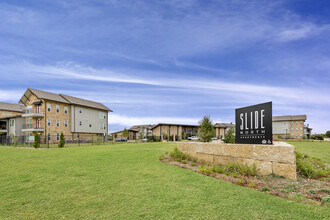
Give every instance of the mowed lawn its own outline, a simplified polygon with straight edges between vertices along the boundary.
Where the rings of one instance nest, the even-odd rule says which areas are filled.
[[[298,152],[307,154],[313,157],[319,158],[325,162],[330,163],[330,142],[288,142],[288,143],[293,145],[296,147],[296,151]]]
[[[176,144],[158,143],[145,143],[143,144],[119,144],[103,146],[75,147],[59,149],[44,149],[40,150],[0,147],[0,219],[56,219],[60,218],[79,219],[137,219],[141,218],[172,219],[330,219],[329,207],[311,205],[295,202],[242,187],[164,163],[159,162],[159,156],[167,151],[171,151]]]

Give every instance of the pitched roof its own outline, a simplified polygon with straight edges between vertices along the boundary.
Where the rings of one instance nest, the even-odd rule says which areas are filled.
[[[58,94],[48,92],[35,89],[28,88],[27,90],[22,97],[19,102],[20,103],[24,104],[29,98],[31,95],[32,94],[33,94],[39,98],[39,99],[43,99],[48,100],[55,101],[63,103],[69,104],[69,102]]]
[[[19,104],[15,104],[9,103],[0,102],[0,110],[3,110],[17,112],[23,112],[24,108],[25,107]]]
[[[20,103],[24,104],[33,93],[36,96],[40,99],[42,99],[54,101],[68,104],[72,104],[77,105],[89,107],[104,110],[113,112],[111,110],[102,104],[97,102],[92,101],[79,98],[67,95],[61,94],[57,94],[39,90],[35,89],[28,88],[27,90],[22,97],[19,102]]]
[[[104,110],[112,112],[112,110],[111,110],[102,104],[97,102],[91,101],[84,99],[79,98],[67,95],[61,94],[60,95],[60,96],[67,100],[70,104],[81,105],[81,106],[85,106],[98,109]]]
[[[157,124],[152,126],[151,129],[153,129],[157,127],[157,126],[164,125],[175,126],[179,126],[194,127],[199,127],[199,125],[193,125],[181,124],[167,123],[159,123]]]
[[[273,116],[272,119],[273,122],[280,121],[294,121],[303,120],[303,121],[307,120],[307,116],[305,115],[288,115],[286,116]]]

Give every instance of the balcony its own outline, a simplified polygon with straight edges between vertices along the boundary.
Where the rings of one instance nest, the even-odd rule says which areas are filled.
[[[44,132],[44,128],[40,128],[39,126],[31,124],[23,124],[22,127],[22,131],[25,132],[34,132],[32,131]]]
[[[44,113],[39,110],[41,109],[32,108],[32,109],[30,108],[28,109],[26,109],[24,113],[23,112],[22,117],[44,117]]]

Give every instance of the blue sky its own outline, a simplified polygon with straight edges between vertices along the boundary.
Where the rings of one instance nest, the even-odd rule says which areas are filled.
[[[305,0],[277,1],[225,1],[169,0],[165,1],[73,0],[69,1],[63,0],[0,1],[0,101],[16,103],[28,87],[76,96],[102,102],[115,112],[109,114],[109,130],[114,131],[136,124],[143,124],[163,122],[196,124],[205,115],[210,115],[214,122],[234,122],[235,108],[269,101],[273,101],[273,115],[306,114],[313,132],[324,132],[330,129],[330,15],[330,1],[309,1]]]

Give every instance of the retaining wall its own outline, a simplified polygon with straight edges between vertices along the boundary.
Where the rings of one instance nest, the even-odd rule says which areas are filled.
[[[295,147],[289,144],[281,142],[274,142],[274,145],[263,145],[241,144],[206,143],[178,143],[178,149],[183,152],[204,162],[210,164],[225,164],[231,162],[236,162],[240,164],[246,164],[250,166],[255,163],[258,169],[260,175],[266,175],[273,174],[296,180],[296,154]]]

